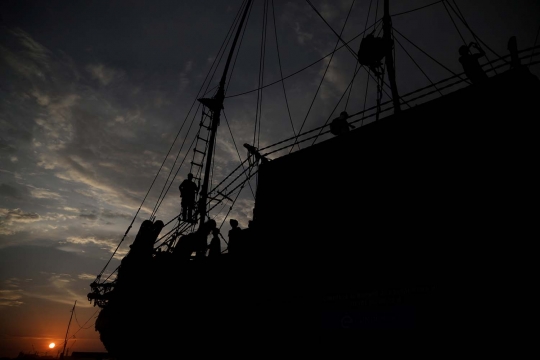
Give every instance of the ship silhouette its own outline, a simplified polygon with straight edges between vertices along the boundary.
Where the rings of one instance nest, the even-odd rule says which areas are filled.
[[[213,152],[222,110],[226,105],[225,86],[234,50],[252,1],[245,1],[237,16],[234,38],[220,83],[213,98],[198,98],[202,108],[199,138],[201,162],[192,161],[190,170],[201,185],[193,218],[185,220],[179,215],[166,223],[153,215],[143,222],[129,251],[114,274],[104,279],[103,270],[92,284],[88,299],[102,308],[95,326],[109,354],[120,359],[143,358],[171,358],[178,354],[180,345],[195,348],[219,335],[240,332],[243,340],[268,337],[267,344],[281,343],[282,338],[296,333],[340,329],[408,329],[428,331],[451,329],[467,315],[460,306],[447,307],[450,297],[459,297],[457,289],[468,285],[474,267],[490,253],[491,239],[502,236],[513,238],[524,229],[520,224],[533,220],[522,206],[539,179],[533,166],[537,151],[535,125],[540,82],[528,69],[539,62],[533,60],[535,48],[515,50],[481,66],[488,76],[479,82],[461,73],[407,94],[399,94],[393,72],[391,21],[386,0],[380,42],[388,44],[379,55],[356,51],[359,64],[368,68],[381,86],[388,79],[393,97],[384,103],[380,86],[377,106],[345,116],[345,129],[332,122],[264,148],[246,143],[249,159],[218,185],[209,190]],[[236,253],[223,252],[216,257],[189,246],[187,259],[177,254],[189,235],[204,231],[217,204],[232,200],[239,188],[256,175],[258,179],[251,228],[242,230],[243,237]],[[300,143],[303,147],[277,158],[271,154]],[[336,135],[317,143],[312,140],[322,133]],[[432,98],[444,88],[448,94]],[[489,320],[480,315],[473,323]]]

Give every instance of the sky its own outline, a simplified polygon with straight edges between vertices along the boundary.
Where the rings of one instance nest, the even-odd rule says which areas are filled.
[[[162,192],[167,192],[155,217],[168,223],[180,210],[178,186],[187,175],[194,153],[189,146],[199,126],[200,112],[195,112],[198,97],[211,97],[221,75],[223,61],[213,65],[241,4],[242,0],[156,1],[47,1],[3,0],[0,9],[0,356],[16,356],[20,351],[56,354],[58,349],[48,350],[49,342],[63,343],[73,305],[77,300],[67,347],[74,351],[105,351],[93,326],[98,309],[86,300],[90,284],[110,259],[136,214],[135,224],[115,254],[104,274],[112,272],[127,252],[141,222],[150,216]],[[345,92],[355,70],[356,60],[345,47],[326,59],[336,46],[337,37],[305,1],[276,0],[269,6],[263,71],[260,77],[264,1],[255,0],[232,74],[227,80],[227,92],[216,145],[211,184],[215,185],[247,158],[244,142],[263,147],[323,125],[344,110],[355,113],[376,105],[375,84],[362,69],[354,81],[350,94]],[[397,35],[395,54],[397,87],[401,95],[462,72],[458,59],[458,47],[473,40],[471,29],[481,41],[490,61],[507,54],[507,40],[515,34],[519,50],[533,46],[540,24],[540,2],[532,0],[456,1],[470,31],[441,1],[414,12],[407,12],[430,4],[435,0],[389,2],[394,28],[407,38]],[[341,37],[348,42],[381,17],[383,1],[355,0]],[[341,31],[353,0],[312,0],[313,5],[336,32]],[[242,228],[246,227],[254,206],[255,177],[239,194],[228,217],[238,219]],[[215,208],[218,225],[223,222],[232,203],[226,201]],[[262,90],[234,96],[276,81],[316,62],[312,67]],[[269,155],[271,159],[288,154],[288,149]],[[349,44],[356,52],[361,36]],[[221,233],[226,234],[230,227],[225,221]],[[538,65],[530,70],[540,76]],[[206,75],[215,72],[210,81]]]

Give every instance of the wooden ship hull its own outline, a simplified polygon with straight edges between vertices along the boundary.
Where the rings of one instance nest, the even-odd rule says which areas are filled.
[[[276,336],[295,336],[298,330],[308,333],[339,329],[407,329],[427,331],[450,331],[467,316],[469,325],[487,319],[458,305],[455,289],[464,286],[471,277],[458,275],[484,263],[500,249],[491,242],[495,236],[515,237],[531,216],[522,206],[523,199],[529,197],[538,180],[532,161],[538,154],[535,127],[536,102],[540,97],[539,80],[524,67],[493,76],[485,84],[472,85],[439,98],[381,119],[365,126],[261,165],[254,214],[254,227],[244,252],[234,257],[224,253],[216,258],[179,262],[166,253],[138,260],[130,274],[121,274],[95,324],[109,353],[121,359],[141,356],[172,357],[179,352],[179,343],[207,341],[214,336],[229,336],[241,328],[242,338],[266,338],[270,346],[279,346]]]

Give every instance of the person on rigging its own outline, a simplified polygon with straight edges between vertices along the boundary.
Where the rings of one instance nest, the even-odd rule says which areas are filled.
[[[355,128],[353,125],[348,123],[347,120],[349,116],[347,112],[343,111],[344,112],[341,112],[340,116],[332,120],[332,122],[330,125],[330,130],[333,135],[339,135],[344,134]]]
[[[460,56],[459,60],[463,67],[465,73],[474,85],[482,82],[488,79],[488,77],[484,71],[479,63],[478,59],[486,55],[484,51],[475,43],[471,42],[468,46],[462,45],[459,49]],[[469,51],[472,46],[480,52],[473,54]]]
[[[182,221],[193,222],[192,216],[195,202],[196,195],[199,189],[199,185],[196,185],[193,181],[193,174],[189,172],[188,178],[183,181],[179,186],[181,201],[182,213],[181,211]]]
[[[266,163],[269,161],[265,156],[261,155],[258,149],[253,146],[249,144],[245,143],[244,146],[247,150],[248,148],[248,154],[250,155],[254,155],[256,160],[257,161],[261,160],[261,163]]]
[[[378,37],[375,37],[373,33],[371,33],[364,37],[361,42],[359,50],[357,55],[359,63],[362,65],[368,66],[373,73],[377,76],[381,75],[382,73],[380,69],[382,66],[382,60],[386,55],[391,50],[393,46],[393,42],[390,40]]]

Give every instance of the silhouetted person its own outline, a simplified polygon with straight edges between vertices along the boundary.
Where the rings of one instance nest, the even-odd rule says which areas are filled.
[[[197,232],[198,236],[196,242],[196,258],[198,259],[205,258],[208,247],[208,243],[207,238],[213,231],[216,227],[216,220],[210,219],[201,226]]]
[[[219,236],[220,232],[218,228],[216,228],[212,230],[213,236],[208,247],[209,251],[208,253],[208,257],[213,258],[220,255],[221,253],[221,245]]]
[[[197,242],[197,233],[193,232],[185,235],[182,235],[179,239],[173,251],[173,256],[182,261],[186,261],[190,259],[193,252],[195,251]]]
[[[256,160],[258,161],[261,160],[261,163],[267,163],[269,160],[264,156],[260,154],[259,150],[255,147],[246,143],[245,142],[244,146],[248,151],[250,154],[254,155]]]
[[[335,135],[339,135],[344,134],[350,131],[350,129],[354,129],[355,127],[347,122],[348,116],[349,118],[347,111],[342,111],[344,112],[341,112],[340,116],[332,120],[332,122],[330,125],[330,129],[331,133]]]
[[[508,42],[508,46],[507,46],[511,56],[511,68],[517,68],[521,66],[521,62],[518,55],[517,45],[517,41],[515,36],[511,36]]]
[[[193,174],[189,173],[187,178],[180,184],[179,189],[180,191],[182,211],[182,220],[185,221],[192,222],[193,208],[194,210],[196,193],[198,192],[199,186],[193,182]]]
[[[368,66],[377,76],[382,74],[379,69],[382,65],[382,60],[385,56],[391,49],[394,43],[383,38],[375,37],[372,32],[366,36],[362,39],[358,53],[358,60],[360,64]]]
[[[474,85],[482,82],[488,79],[488,77],[484,71],[479,63],[478,59],[485,56],[485,52],[479,48],[477,44],[473,42],[471,42],[468,47],[464,45],[459,48],[460,55],[459,60],[463,67],[465,73]],[[470,50],[471,47],[473,47],[479,51],[478,53],[472,54]]]
[[[203,224],[197,231],[181,236],[173,252],[178,259],[185,260],[189,260],[193,252],[196,252],[196,257],[199,259],[205,257],[208,244],[207,243],[207,238],[208,236],[216,226],[215,220],[209,220]]]
[[[238,225],[238,221],[234,219],[230,219],[231,230],[229,230],[228,235],[229,242],[228,243],[228,253],[233,255],[235,254],[239,244],[241,235],[241,229]]]

